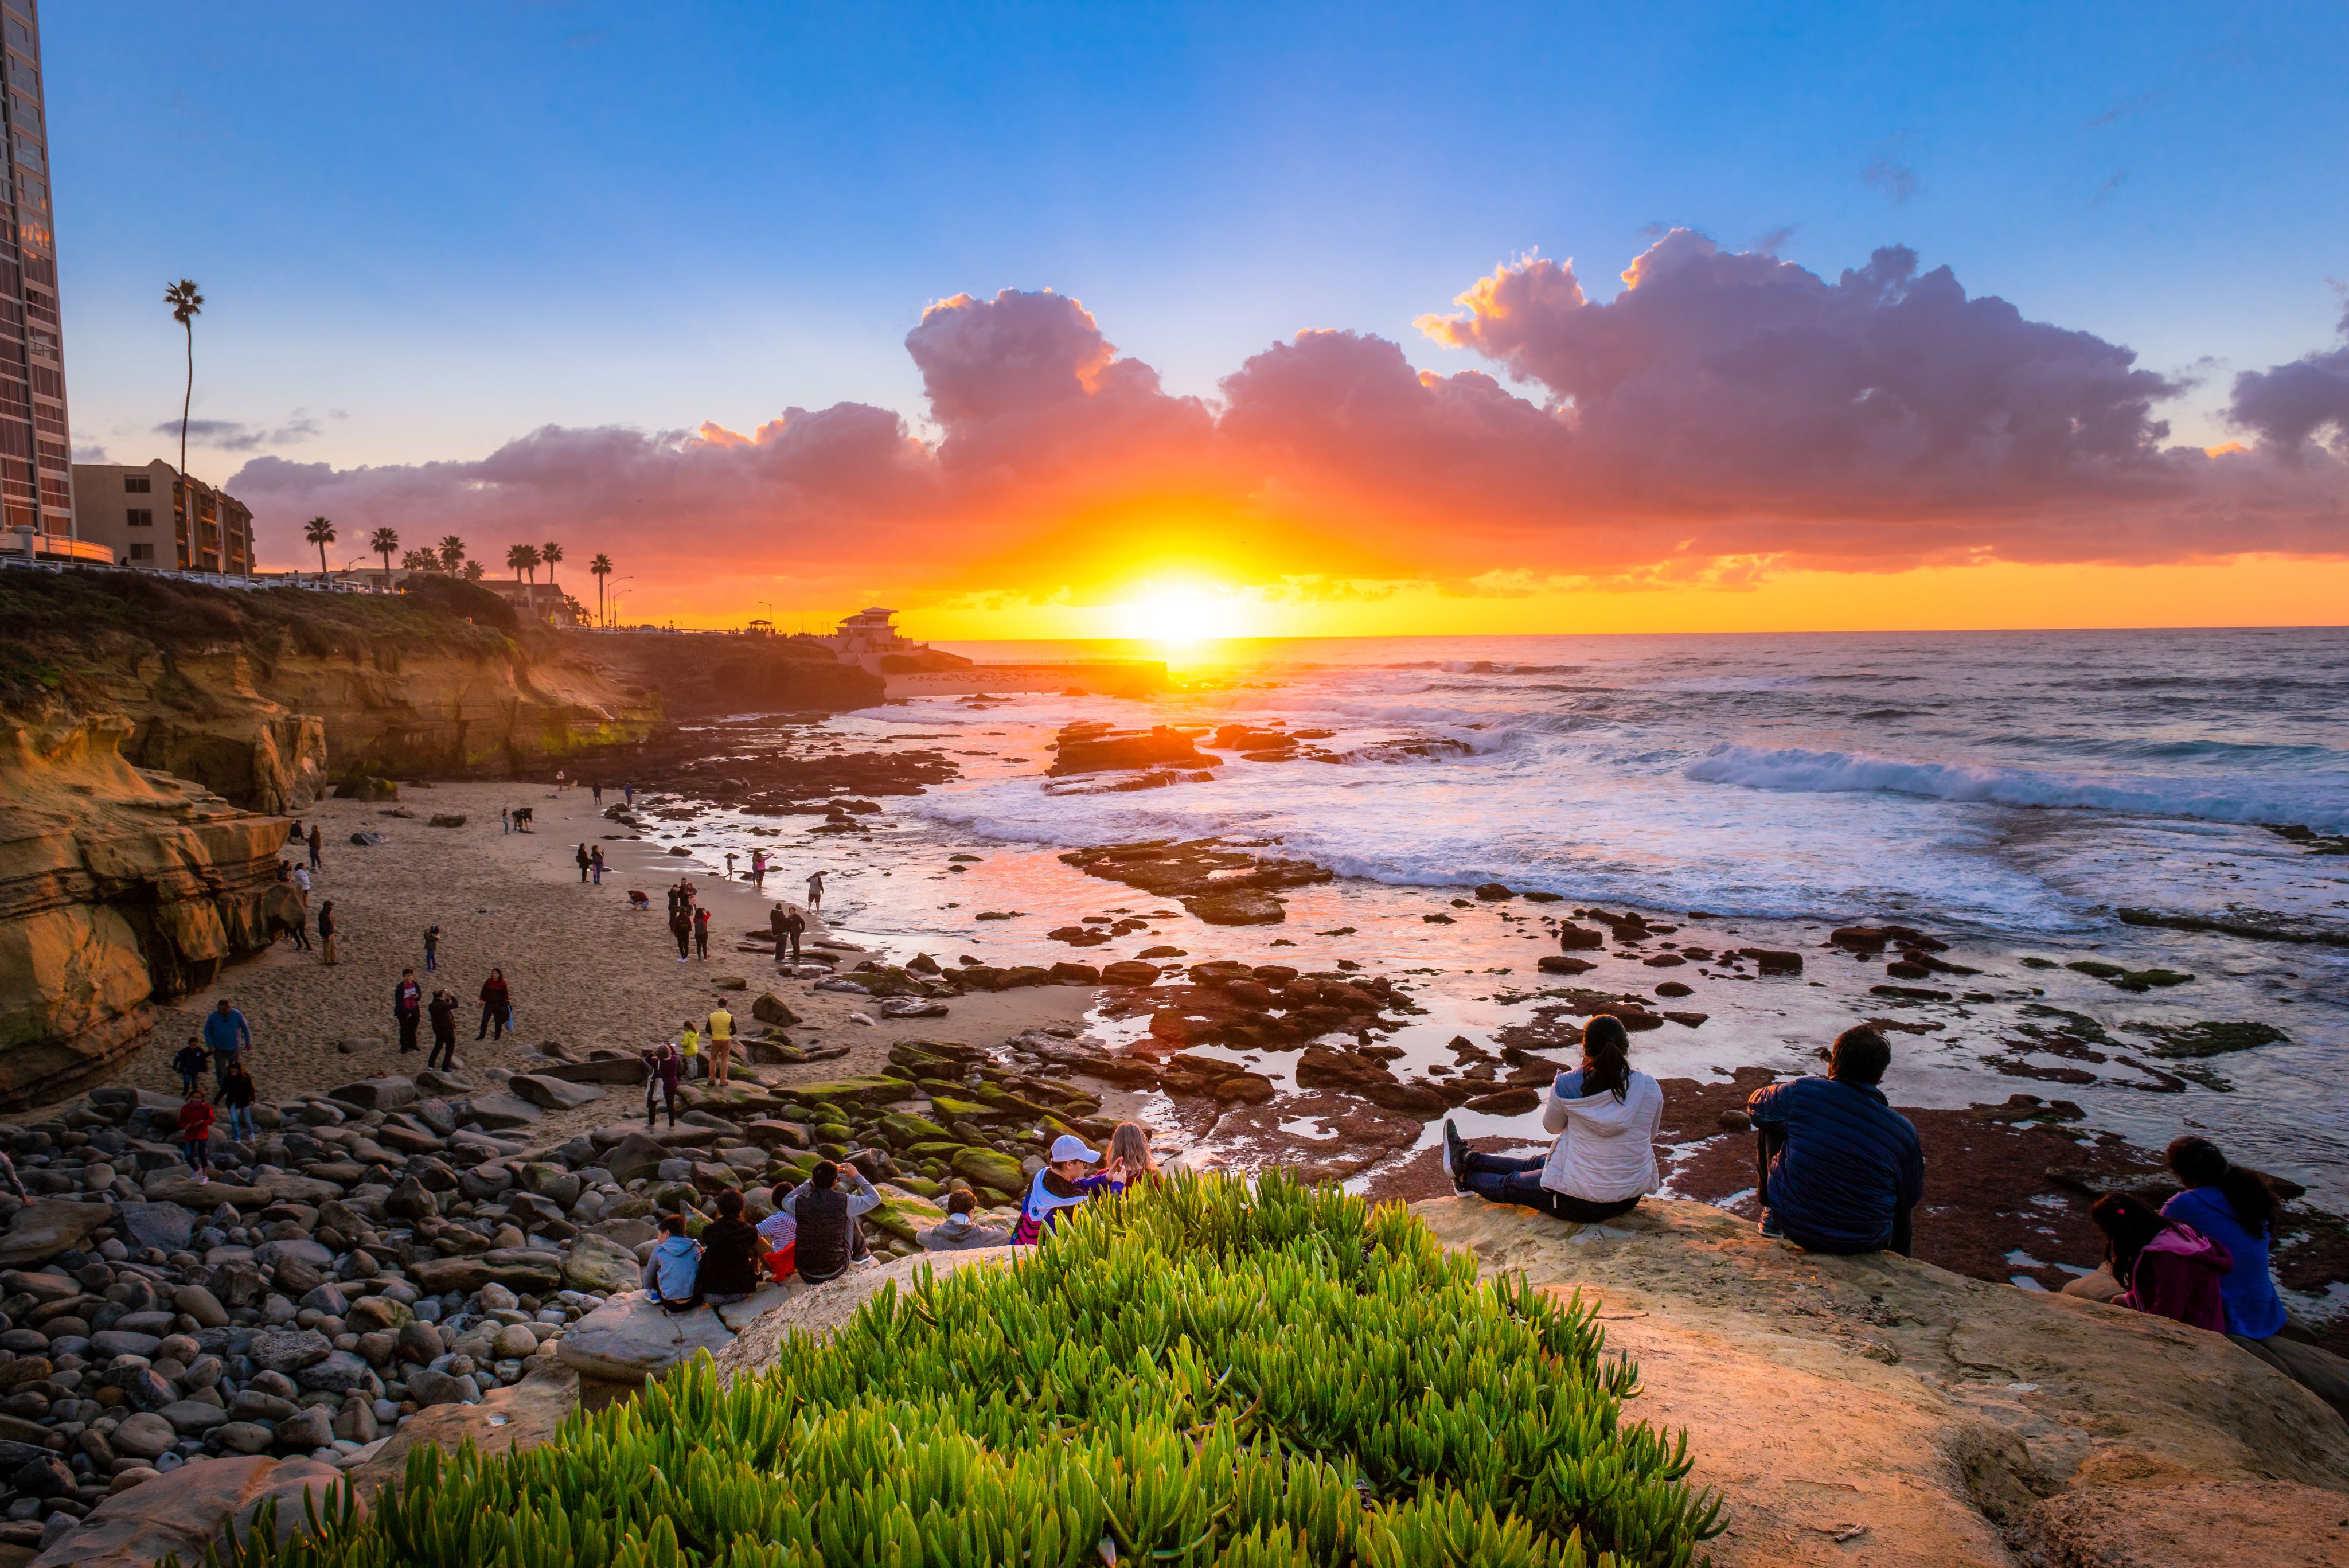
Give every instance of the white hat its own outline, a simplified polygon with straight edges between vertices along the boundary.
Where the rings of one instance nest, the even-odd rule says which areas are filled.
[[[1097,1151],[1091,1149],[1077,1136],[1065,1134],[1058,1137],[1050,1147],[1048,1163],[1055,1165],[1071,1160],[1081,1160],[1089,1164],[1096,1161],[1101,1158]]]

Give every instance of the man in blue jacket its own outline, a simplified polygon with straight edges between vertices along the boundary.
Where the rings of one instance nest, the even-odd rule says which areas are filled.
[[[241,1050],[251,1044],[251,1033],[245,1017],[224,997],[217,1002],[214,1012],[205,1017],[202,1032],[203,1046],[212,1053],[216,1077],[222,1075],[239,1062]]]
[[[1922,1149],[1913,1124],[1892,1109],[1878,1086],[1890,1061],[1889,1043],[1873,1028],[1847,1029],[1833,1044],[1828,1078],[1806,1076],[1759,1089],[1749,1099],[1749,1114],[1758,1137],[1763,1231],[1817,1252],[1851,1253],[1889,1250],[1907,1256],[1912,1250],[1912,1210],[1922,1196]]]

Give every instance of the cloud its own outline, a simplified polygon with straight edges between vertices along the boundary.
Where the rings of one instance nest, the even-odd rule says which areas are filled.
[[[1907,138],[1898,137],[1880,143],[1871,161],[1861,171],[1862,182],[1886,195],[1897,205],[1904,205],[1920,192],[1920,182],[1913,167],[1906,161],[1902,150]]]
[[[2342,343],[2333,349],[2313,353],[2289,364],[2239,374],[2234,381],[2228,417],[2239,427],[2256,433],[2261,441],[2297,459],[2309,442],[2322,441],[2329,426],[2331,448],[2340,456],[2349,459],[2349,311],[2344,311],[2340,326]]]
[[[254,452],[265,447],[296,444],[319,434],[316,421],[298,410],[285,423],[272,430],[233,421],[193,419],[187,421],[186,433],[190,444],[231,452]],[[177,438],[181,431],[181,421],[168,421],[152,427],[151,434]]]
[[[476,460],[345,469],[257,454],[230,483],[278,541],[319,514],[350,529],[466,536],[487,563],[514,539],[564,538],[579,556],[606,549],[636,576],[705,598],[780,576],[809,597],[894,582],[897,593],[1092,590],[1149,560],[1219,560],[1233,580],[1482,583],[1496,593],[1516,572],[1628,587],[1745,586],[1775,571],[1980,561],[2174,562],[2255,550],[2349,555],[2342,453],[2349,347],[2237,379],[2234,418],[2260,444],[2214,455],[2172,444],[2159,410],[2187,382],[2141,367],[2126,347],[2024,316],[1895,245],[1830,279],[1761,251],[1734,252],[1676,229],[1634,257],[1611,299],[1593,299],[1571,264],[1526,254],[1479,280],[1420,330],[1490,365],[1445,375],[1415,368],[1400,343],[1359,330],[1307,330],[1250,356],[1206,399],[1170,395],[1151,366],[1121,353],[1079,301],[1046,290],[956,296],[930,306],[905,339],[926,395],[922,423],[864,403],[791,409],[752,431],[542,427]]]

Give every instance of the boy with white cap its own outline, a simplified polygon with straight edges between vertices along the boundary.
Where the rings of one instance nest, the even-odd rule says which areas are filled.
[[[1064,1134],[1055,1139],[1049,1151],[1048,1163],[1036,1173],[1011,1239],[1013,1245],[1036,1245],[1044,1240],[1062,1212],[1100,1193],[1117,1191],[1117,1184],[1107,1175],[1086,1175],[1087,1168],[1100,1161],[1100,1155],[1073,1135]]]

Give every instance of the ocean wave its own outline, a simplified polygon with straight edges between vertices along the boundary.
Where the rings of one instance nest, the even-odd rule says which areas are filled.
[[[2320,774],[2295,780],[2238,780],[2226,784],[2149,775],[2095,774],[1902,760],[1861,753],[1721,743],[1688,766],[1684,774],[1692,780],[1794,793],[1887,793],[1948,801],[2028,807],[2081,808],[2236,823],[2302,823],[2330,831],[2349,825],[2349,774]]]

